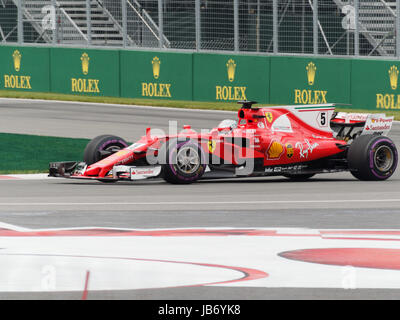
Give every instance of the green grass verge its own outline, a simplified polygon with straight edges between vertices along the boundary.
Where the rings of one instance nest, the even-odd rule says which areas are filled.
[[[98,97],[79,95],[75,95],[51,93],[27,92],[0,90],[0,97],[9,98],[39,99],[46,100],[72,101],[77,102],[105,103],[116,104],[152,106],[156,106],[176,108],[199,109],[224,110],[231,111],[237,111],[240,107],[237,103],[233,102],[229,103],[221,102],[207,102],[185,101],[166,100],[144,99],[123,98],[115,97]],[[337,106],[335,110],[344,112],[373,113],[384,113],[388,116],[394,116],[395,120],[400,120],[400,112],[396,111],[368,109],[354,109]]]
[[[48,172],[49,162],[56,161],[81,161],[83,158],[83,152],[89,140],[85,139],[60,138],[54,137],[16,134],[0,133],[0,154],[1,158],[0,165],[0,174],[27,173],[33,173]]]
[[[119,104],[149,106],[156,106],[176,108],[203,109],[225,110],[234,111],[238,110],[241,107],[236,103],[212,102],[177,101],[173,100],[138,99],[113,97],[98,97],[79,95],[58,94],[52,93],[24,92],[14,91],[0,90],[0,97],[7,98],[39,99],[46,100],[55,100],[81,102],[102,103]]]

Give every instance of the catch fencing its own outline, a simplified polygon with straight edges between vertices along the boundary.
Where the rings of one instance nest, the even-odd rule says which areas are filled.
[[[400,0],[196,0],[0,0],[0,43],[37,44],[47,44],[61,46],[69,46],[110,47],[136,49],[188,50],[194,52],[254,53],[272,55],[292,54],[301,55],[382,57],[387,58],[400,58],[400,28]]]

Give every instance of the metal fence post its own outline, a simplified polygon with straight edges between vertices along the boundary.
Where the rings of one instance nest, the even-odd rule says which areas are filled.
[[[127,0],[121,0],[122,10],[122,22],[123,44],[124,49],[127,45]]]
[[[318,0],[313,0],[313,52],[314,54],[318,54],[318,13]]]
[[[200,4],[200,0],[195,0],[195,18],[196,36],[196,49],[198,52],[201,48],[201,21]]]
[[[400,0],[396,0],[396,55],[399,59],[400,57]]]
[[[277,1],[279,0],[273,0],[273,53],[278,53],[278,5]]]
[[[304,55],[305,47],[305,0],[302,0],[302,10],[301,27],[301,53],[303,53]]]
[[[234,0],[233,4],[234,6],[234,51],[237,52],[239,51],[239,7],[238,0]]]
[[[159,47],[162,48],[163,46],[163,0],[158,0],[158,10],[159,28]]]
[[[22,18],[23,20],[23,15],[22,10],[23,6],[22,1],[24,0],[20,0],[18,1],[17,12],[17,31],[18,43],[21,44],[24,42],[23,35],[23,23]]]
[[[259,52],[260,50],[260,0],[257,0],[257,10],[256,27],[256,51]]]
[[[51,4],[54,10],[54,17],[52,17],[56,20],[53,23],[52,36],[52,43],[54,46],[57,42],[58,34],[57,29],[58,31],[57,16],[57,9],[56,0],[51,0]]]
[[[355,27],[354,34],[354,54],[355,56],[359,56],[359,15],[359,0],[354,0],[354,16],[355,22],[354,29]]]
[[[87,15],[86,19],[87,29],[87,44],[90,45],[91,45],[92,39],[91,22],[91,0],[86,0],[86,7]]]

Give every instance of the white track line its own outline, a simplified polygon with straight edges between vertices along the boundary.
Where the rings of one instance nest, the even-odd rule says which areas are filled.
[[[139,205],[157,206],[166,205],[201,205],[246,204],[293,204],[297,204],[330,203],[337,203],[337,200],[272,200],[270,201],[219,201],[211,202],[207,201],[185,202],[67,202],[69,203],[61,202],[40,202],[18,203],[0,203],[0,206],[72,206],[80,205],[89,206],[94,206],[98,205],[105,206],[117,206],[130,205],[128,206]],[[360,203],[391,202],[400,202],[400,199],[349,199],[347,200],[341,200],[342,203]]]
[[[52,177],[48,177],[48,173],[43,173],[41,174],[0,174],[0,181],[5,180],[9,181],[28,180],[40,180],[49,179]]]

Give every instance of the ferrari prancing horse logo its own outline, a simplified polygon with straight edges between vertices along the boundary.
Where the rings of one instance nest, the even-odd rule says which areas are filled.
[[[212,153],[215,151],[216,147],[216,141],[214,140],[210,140],[208,143],[209,152]]]
[[[266,112],[265,115],[266,118],[269,123],[272,123],[273,119],[272,113],[270,112]]]

